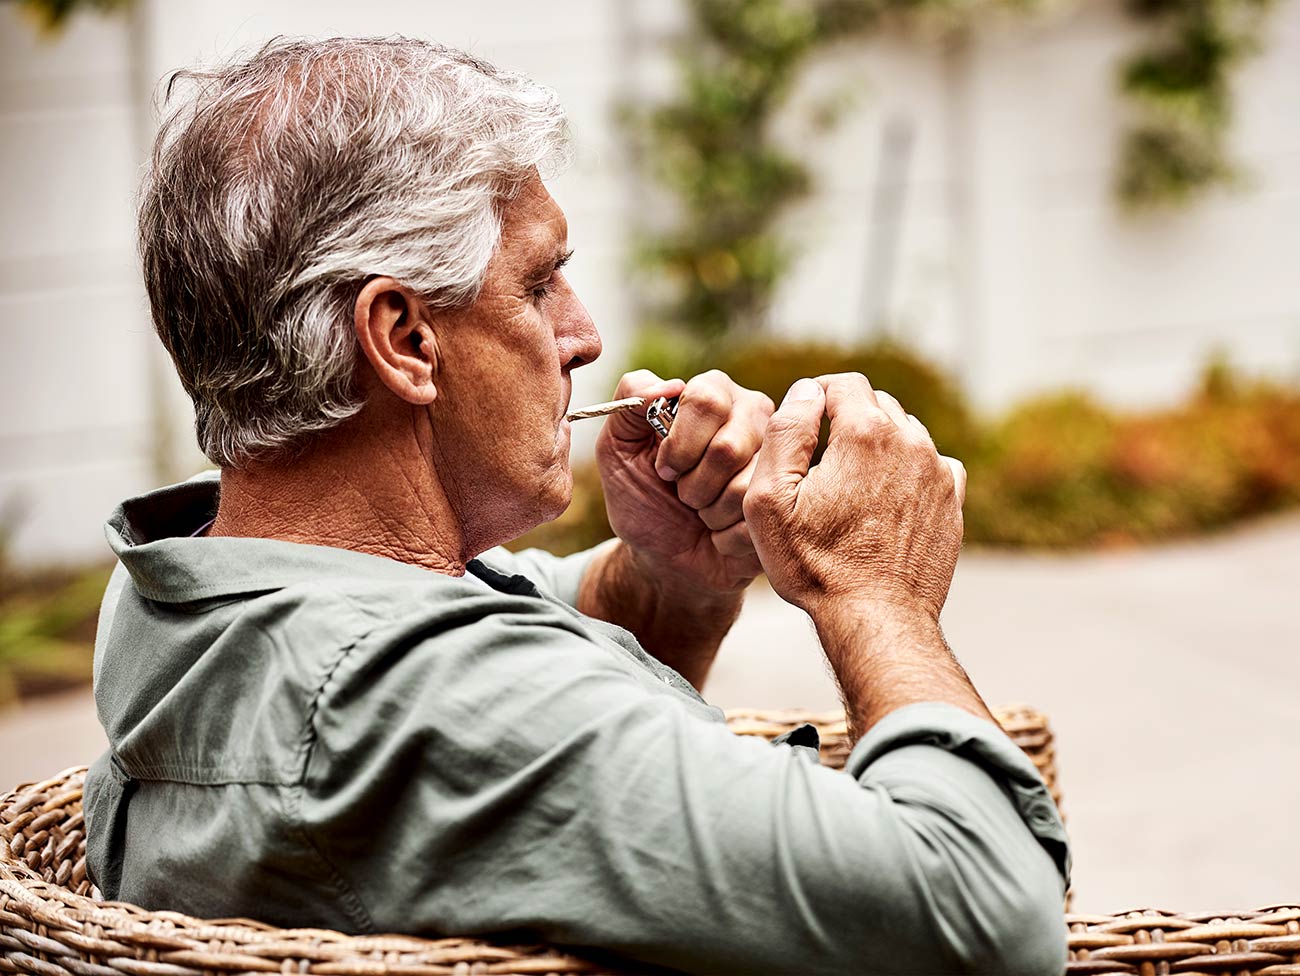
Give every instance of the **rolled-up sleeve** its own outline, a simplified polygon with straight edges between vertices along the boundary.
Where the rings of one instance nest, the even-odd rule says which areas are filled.
[[[384,654],[364,652],[336,672],[316,718],[318,740],[302,805],[315,839],[380,930],[398,927],[427,934],[525,933],[551,942],[603,948],[647,962],[698,973],[1055,973],[1065,966],[1065,934],[1061,913],[1068,856],[1059,819],[1033,766],[996,727],[945,705],[916,705],[891,714],[856,746],[845,773],[807,761],[807,750],[734,735],[684,695],[624,667],[615,650],[587,640],[578,622],[539,601],[489,606],[469,630],[462,615],[453,631],[425,624],[405,635],[389,633]]]
[[[940,703],[918,703],[895,711],[878,723],[856,744],[845,765],[845,771],[862,782],[879,782],[888,789],[894,776],[904,777],[895,787],[895,794],[907,789],[919,795],[928,792],[943,797],[945,781],[927,773],[927,765],[910,766],[900,761],[903,746],[927,745],[955,754],[986,771],[1003,790],[1027,828],[1051,857],[1064,884],[1068,886],[1071,862],[1066,834],[1055,804],[1033,762],[995,726],[951,705]],[[942,771],[935,767],[930,774]]]

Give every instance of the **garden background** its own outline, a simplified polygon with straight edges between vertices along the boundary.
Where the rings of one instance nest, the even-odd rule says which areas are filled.
[[[120,498],[198,470],[188,407],[150,330],[132,242],[132,198],[154,122],[153,88],[168,69],[232,53],[276,34],[405,33],[455,44],[556,87],[573,117],[575,160],[550,186],[568,215],[575,258],[567,273],[601,328],[606,355],[575,375],[574,403],[606,399],[622,369],[647,365],[669,376],[717,366],[777,399],[795,377],[858,368],[899,398],[970,471],[967,542],[944,627],[989,700],[1029,699],[1056,719],[1082,908],[1241,906],[1296,896],[1300,857],[1282,853],[1287,809],[1300,799],[1298,626],[1289,608],[1300,577],[1300,351],[1300,69],[1300,3],[1238,0],[585,0],[546,5],[504,0],[477,3],[48,0],[0,4],[0,322],[0,782],[90,760],[100,743],[87,688],[95,610],[106,573],[101,521]],[[830,707],[836,702],[806,623],[758,585],[705,693],[723,705]],[[576,501],[564,517],[526,540],[570,552],[608,533],[589,458],[595,425],[575,428]]]

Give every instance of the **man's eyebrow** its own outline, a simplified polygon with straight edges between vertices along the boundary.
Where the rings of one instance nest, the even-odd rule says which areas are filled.
[[[538,280],[548,277],[556,271],[562,268],[570,261],[574,254],[574,249],[568,249],[541,261],[530,270],[527,276],[529,280]]]

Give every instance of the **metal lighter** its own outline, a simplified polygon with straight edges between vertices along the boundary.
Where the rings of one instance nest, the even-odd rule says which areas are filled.
[[[674,396],[670,398],[661,397],[651,402],[646,409],[646,421],[659,437],[664,438],[668,436],[672,424],[675,418],[680,397]]]

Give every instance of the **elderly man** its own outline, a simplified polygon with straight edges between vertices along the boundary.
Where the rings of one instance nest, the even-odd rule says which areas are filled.
[[[611,417],[596,454],[616,541],[567,559],[495,548],[564,510],[571,496],[567,408],[572,370],[598,357],[601,339],[561,270],[570,253],[565,218],[538,175],[565,150],[565,118],[552,92],[458,52],[418,41],[276,42],[246,62],[189,74],[195,95],[164,122],[142,197],[139,229],[154,323],[195,406],[198,441],[221,472],[124,502],[107,532],[121,564],[105,598],[96,654],[96,698],[112,746],[86,779],[90,871],[106,896],[203,915],[248,915],[279,924],[439,935],[513,932],[703,973],[1051,973],[1063,967],[1062,893],[1068,857],[1057,813],[1030,762],[1002,735],[942,639],[938,621],[960,545],[964,472],[893,399],[854,374],[797,381],[780,407],[715,372],[685,382],[630,372],[617,395],[680,396],[680,413],[662,442],[638,416]],[[780,596],[810,613],[841,688],[856,743],[844,773],[818,766],[809,732],[774,745],[734,736],[698,692],[748,583],[762,569]],[[808,470],[823,415],[832,428],[823,462]]]

